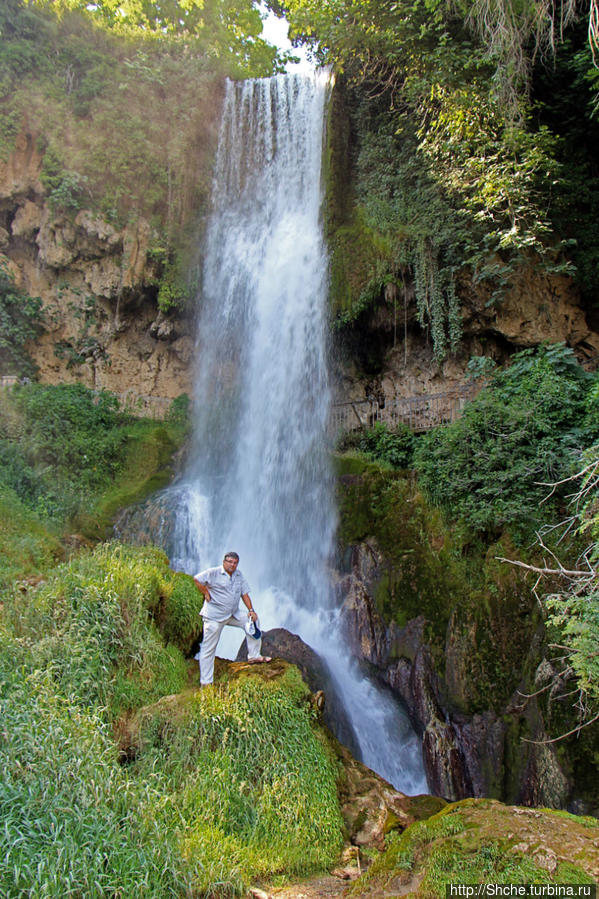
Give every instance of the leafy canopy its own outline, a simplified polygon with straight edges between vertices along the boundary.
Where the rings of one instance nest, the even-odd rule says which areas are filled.
[[[154,39],[192,42],[197,50],[213,57],[215,61],[226,60],[235,61],[239,74],[264,73],[264,69],[272,71],[281,68],[283,56],[279,59],[277,50],[261,38],[262,20],[258,8],[249,0],[99,0],[91,4],[84,0],[37,0],[40,6],[55,9],[58,13],[75,10],[90,16],[103,27],[129,37],[150,37]]]
[[[379,273],[378,284],[394,281],[399,289],[413,280],[419,323],[431,332],[437,360],[455,346],[460,333],[459,290],[461,274],[489,281],[492,302],[500,300],[515,271],[523,264],[534,264],[550,272],[573,272],[572,246],[587,231],[589,246],[596,231],[596,203],[566,229],[561,214],[574,194],[574,183],[587,183],[594,170],[591,142],[573,168],[563,138],[574,127],[572,114],[552,118],[539,112],[535,91],[543,63],[566,37],[577,37],[570,51],[577,56],[579,75],[575,97],[565,81],[559,89],[571,111],[573,103],[582,109],[581,133],[597,115],[597,82],[591,46],[576,26],[575,17],[596,10],[596,0],[550,4],[542,0],[478,0],[474,4],[444,0],[364,0],[287,0],[285,5],[296,41],[307,43],[318,60],[334,65],[350,92],[350,111],[355,136],[354,197],[365,226],[387,241],[386,274]],[[364,299],[365,280],[354,292],[356,311]],[[333,269],[340,268],[333,252]]]

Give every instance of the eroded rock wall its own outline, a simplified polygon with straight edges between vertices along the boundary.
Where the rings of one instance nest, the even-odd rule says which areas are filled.
[[[139,218],[118,229],[96,212],[86,209],[65,213],[50,207],[40,177],[43,160],[34,135],[24,130],[18,137],[16,149],[7,162],[0,166],[0,255],[19,288],[43,300],[43,334],[29,349],[44,383],[82,382],[90,387],[157,401],[154,410],[159,413],[161,400],[166,407],[169,400],[190,389],[193,342],[191,321],[167,317],[158,311],[156,300],[160,271],[153,252],[159,238],[148,221]]]

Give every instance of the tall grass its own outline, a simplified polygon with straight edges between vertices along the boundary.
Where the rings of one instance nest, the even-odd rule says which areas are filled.
[[[183,855],[192,861],[202,847],[196,878],[204,890],[216,879],[224,884],[223,862],[228,866],[226,892],[238,893],[248,881],[248,876],[261,877],[276,873],[297,874],[321,870],[333,864],[341,848],[342,826],[336,791],[337,764],[318,729],[314,727],[306,689],[295,669],[289,669],[280,680],[268,682],[250,676],[215,689],[182,697],[175,709],[170,701],[145,711],[139,723],[140,755],[134,766],[137,775],[143,778],[159,768],[182,822],[181,841]]]
[[[89,899],[113,897],[184,896],[185,882],[181,860],[172,834],[159,832],[151,810],[156,800],[150,782],[133,781],[116,762],[116,753],[105,723],[93,710],[84,711],[57,691],[49,671],[11,664],[15,644],[4,635],[0,642],[0,683],[2,726],[0,733],[0,762],[3,774],[0,786],[0,894],[4,897],[56,897],[77,896]]]
[[[187,662],[177,643],[179,629],[185,642],[191,640],[194,620],[199,627],[200,596],[188,579],[169,571],[166,557],[156,549],[107,544],[57,567],[43,582],[24,593],[6,591],[0,611],[0,762],[4,774],[0,783],[0,895],[46,897],[239,896],[255,878],[320,870],[335,861],[343,837],[336,787],[337,764],[313,717],[306,689],[294,668],[272,683],[251,676],[205,691],[189,689]],[[137,735],[137,759],[123,767],[113,734],[123,714]]]

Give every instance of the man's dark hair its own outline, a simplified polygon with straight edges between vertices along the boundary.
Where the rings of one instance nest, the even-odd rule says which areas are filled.
[[[229,559],[239,561],[239,555],[235,552],[226,552],[224,556],[224,560],[225,560]]]

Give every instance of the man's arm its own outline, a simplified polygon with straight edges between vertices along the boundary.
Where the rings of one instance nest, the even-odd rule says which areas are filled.
[[[248,610],[251,620],[255,622],[257,619],[257,614],[253,608],[252,600],[251,599],[249,593],[244,593],[241,598]]]
[[[201,582],[194,577],[193,579],[195,584],[198,589],[203,595],[206,601],[209,602],[211,601],[211,598],[207,584]]]

